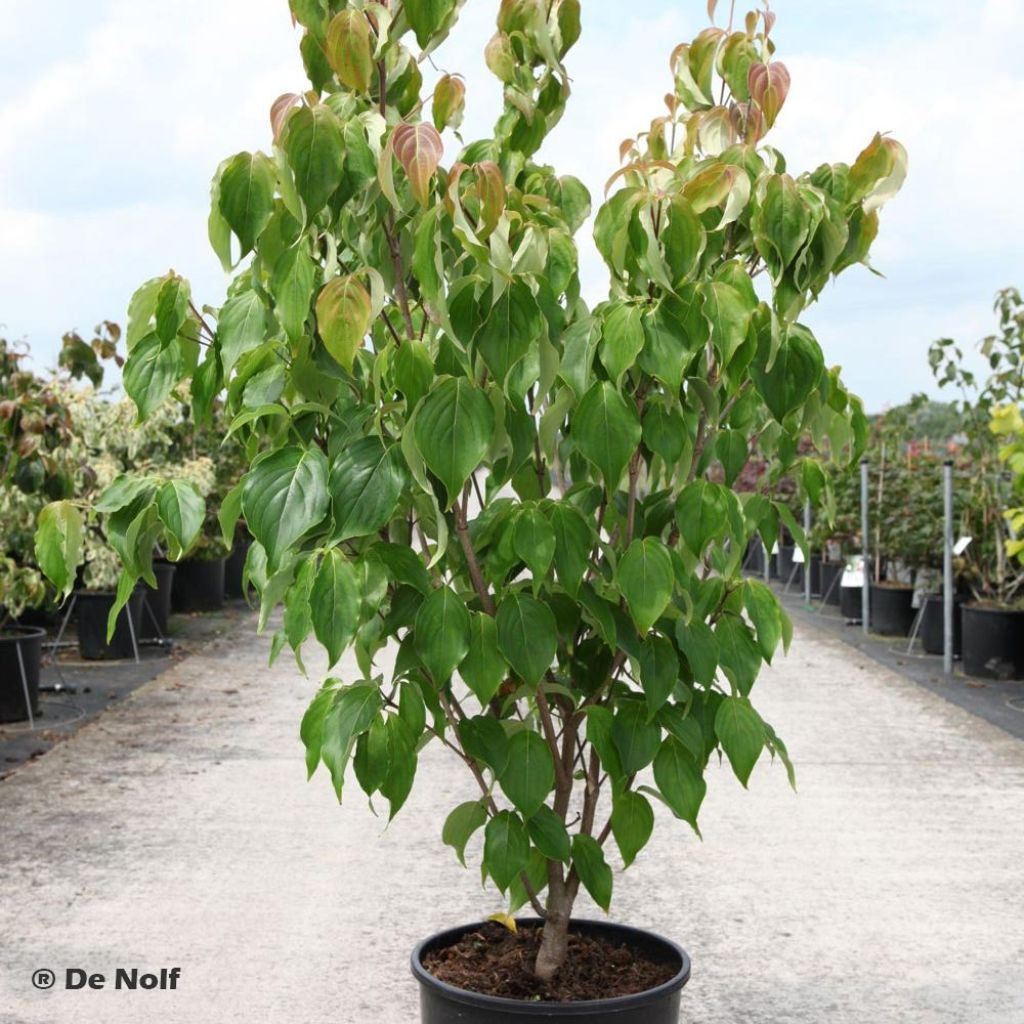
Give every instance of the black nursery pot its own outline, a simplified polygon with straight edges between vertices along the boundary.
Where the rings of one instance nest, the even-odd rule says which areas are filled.
[[[941,656],[944,652],[944,603],[942,595],[929,595],[924,598],[924,607],[921,618],[920,635],[923,650],[927,653]],[[953,649],[954,657],[960,657],[962,652],[962,618],[961,611],[962,597],[955,594],[953,610],[954,642]]]
[[[29,717],[25,697],[25,683],[27,683],[29,701],[33,717],[39,713],[38,696],[42,643],[47,633],[43,628],[28,626],[11,626],[0,633],[0,722],[16,722],[25,720]],[[25,681],[22,677],[21,665],[25,666]],[[19,664],[19,650],[21,655],[21,664]]]
[[[794,565],[793,558],[795,551],[795,545],[780,545],[776,557],[778,569],[778,576],[784,582],[788,581]],[[794,582],[796,582],[796,576],[794,576]]]
[[[244,567],[251,544],[251,539],[247,538],[236,542],[230,554],[225,561],[225,579],[224,588],[226,597],[230,599],[240,599],[245,597],[242,583]]]
[[[572,929],[626,945],[678,967],[675,976],[666,983],[645,992],[603,1000],[584,1001],[572,1003],[534,1002],[489,996],[454,987],[437,979],[424,968],[421,958],[430,951],[453,945],[465,934],[483,927],[480,923],[465,925],[439,933],[419,944],[411,956],[412,973],[420,985],[422,1024],[526,1024],[533,1021],[571,1020],[587,1024],[678,1024],[681,991],[691,975],[689,956],[675,943],[649,932],[613,923],[573,920]],[[540,924],[536,919],[525,919],[523,924]]]
[[[894,586],[883,586],[872,584],[870,588],[870,624],[872,632],[885,636],[907,636],[912,627],[916,612],[912,605],[914,591],[912,587]]]
[[[107,592],[78,592],[76,599],[76,608],[78,615],[78,633],[79,651],[82,658],[88,660],[111,660],[135,657],[128,617],[130,615],[137,640],[141,630],[143,587],[137,587],[118,617],[114,634],[108,645],[106,638],[108,617],[115,600],[115,594]]]
[[[961,611],[962,623],[962,651],[964,672],[972,677],[999,679],[1024,679],[1024,610],[1020,610],[964,604]]]
[[[178,563],[174,579],[172,593],[172,609],[177,612],[192,612],[215,611],[223,608],[225,589],[225,558],[206,560],[193,559]]]
[[[845,571],[845,562],[836,562],[822,561],[819,566],[819,592],[824,598],[826,603],[833,606],[840,606],[842,590],[839,580]]]
[[[154,639],[168,636],[173,584],[177,566],[173,563],[166,561],[154,561],[153,568],[158,588],[145,590],[145,606],[143,610],[140,634],[141,639]]]
[[[847,620],[860,622],[863,618],[862,595],[862,586],[845,586],[837,585],[837,590],[839,594],[839,604],[841,615]]]

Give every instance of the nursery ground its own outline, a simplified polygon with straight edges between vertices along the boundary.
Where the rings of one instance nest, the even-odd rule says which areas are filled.
[[[414,942],[435,929],[499,910],[500,902],[439,843],[440,824],[449,806],[472,795],[472,785],[443,750],[427,749],[411,801],[391,826],[372,816],[353,782],[341,809],[321,776],[307,786],[296,724],[315,685],[284,662],[266,669],[267,642],[252,640],[246,628],[214,641],[1,782],[0,1017],[1,1024],[280,1024],[410,1024],[419,1018],[407,957]],[[667,817],[629,874],[616,874],[614,918],[674,936],[689,949],[694,965],[680,1020],[689,1024],[1001,1024],[1024,1019],[1024,923],[1019,882],[1024,811],[1024,743],[800,620],[791,655],[765,674],[756,689],[758,707],[785,737],[798,767],[799,793],[790,792],[780,765],[759,764],[746,794],[725,767],[710,769],[702,841]],[[182,968],[176,990],[117,991],[112,980],[117,968]],[[101,990],[63,991],[67,967],[108,976]],[[57,986],[37,992],[31,978],[40,968],[55,971]]]
[[[248,611],[243,601],[228,603],[222,611],[200,615],[171,615],[168,642],[158,645],[143,643],[140,647],[140,660],[84,661],[78,655],[73,625],[65,634],[56,663],[51,656],[54,629],[44,645],[45,662],[40,675],[40,712],[32,722],[0,723],[0,780],[25,761],[41,756],[56,744],[65,740],[140,686],[167,670],[170,665],[196,651],[202,644],[232,628]]]

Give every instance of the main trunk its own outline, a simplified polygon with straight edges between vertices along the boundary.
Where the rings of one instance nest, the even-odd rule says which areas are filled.
[[[551,982],[566,959],[568,944],[568,932],[573,901],[570,889],[561,878],[559,869],[557,882],[553,885],[549,880],[549,893],[546,908],[546,917],[543,927],[541,943],[535,965],[535,973],[543,982]]]

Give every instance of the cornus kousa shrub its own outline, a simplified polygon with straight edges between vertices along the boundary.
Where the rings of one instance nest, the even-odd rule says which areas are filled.
[[[867,260],[882,204],[900,187],[907,159],[899,143],[877,135],[856,159],[795,175],[765,139],[786,101],[790,74],[774,57],[772,13],[754,12],[738,25],[708,28],[673,53],[667,110],[625,146],[594,231],[611,276],[608,299],[591,310],[581,299],[574,237],[591,210],[586,188],[536,159],[570,96],[565,58],[580,33],[579,0],[504,0],[485,55],[505,94],[492,136],[463,144],[456,134],[468,86],[459,76],[421,77],[458,16],[456,0],[399,3],[291,0],[310,88],[274,101],[266,150],[231,155],[214,177],[210,239],[234,277],[223,307],[199,311],[178,274],[145,284],[133,299],[125,383],[143,418],[182,380],[190,381],[193,417],[201,421],[221,393],[252,463],[221,509],[224,524],[243,516],[254,538],[246,569],[261,598],[260,628],[284,605],[272,653],[317,638],[333,667],[350,647],[353,669],[324,682],[301,722],[310,773],[324,765],[339,797],[353,782],[396,814],[407,799],[424,745],[439,742],[467,767],[480,796],[451,810],[442,835],[460,859],[481,829],[483,872],[516,908],[529,903],[546,921],[536,972],[550,979],[566,955],[567,924],[581,885],[606,910],[612,897],[611,839],[628,866],[652,835],[655,801],[696,830],[707,765],[722,751],[744,786],[762,754],[787,759],[784,745],[749,699],[758,671],[789,638],[790,624],[768,589],[738,574],[746,543],[758,531],[772,544],[782,519],[802,538],[789,510],[759,493],[736,495],[731,486],[751,454],[786,468],[802,435],[855,459],[866,436],[863,414],[799,316],[836,273]],[[124,488],[103,504],[124,525],[125,579],[132,582],[145,558],[153,496]]]

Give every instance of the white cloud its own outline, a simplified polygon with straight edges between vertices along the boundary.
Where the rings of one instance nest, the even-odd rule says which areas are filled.
[[[11,336],[27,334],[39,353],[53,352],[62,330],[120,317],[136,283],[171,266],[193,277],[198,294],[217,302],[224,281],[204,239],[209,177],[224,155],[267,145],[269,103],[304,82],[285,0],[106,0],[83,6],[64,1],[65,15],[19,3],[0,20],[0,42],[15,56],[0,101],[0,318]],[[966,5],[950,0],[865,0],[863,7],[819,4],[818,0],[776,0],[780,54],[793,71],[793,88],[779,125],[777,142],[799,171],[824,160],[851,160],[876,130],[890,130],[910,151],[911,169],[905,191],[885,210],[875,258],[887,281],[854,270],[828,291],[810,318],[832,360],[843,363],[872,406],[928,385],[925,351],[932,338],[945,333],[968,341],[988,330],[993,291],[1021,277],[1020,246],[1024,205],[1013,200],[1013,180],[1024,159],[1024,136],[1015,129],[1024,100],[1024,79],[1015,50],[1024,29],[1024,5],[1012,0]],[[616,0],[586,0],[583,39],[568,60],[575,95],[541,156],[586,181],[598,203],[621,139],[643,129],[663,108],[669,51],[703,26],[704,2],[623,5]],[[472,0],[437,64],[468,75],[467,139],[488,131],[500,101],[500,88],[483,66],[481,51],[492,30],[498,0]],[[606,278],[591,245],[581,239],[588,295],[599,294]]]

